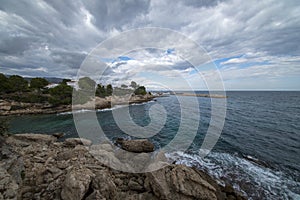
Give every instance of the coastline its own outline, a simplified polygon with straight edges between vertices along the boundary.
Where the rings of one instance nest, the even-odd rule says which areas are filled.
[[[183,96],[189,96],[198,97],[213,98],[228,98],[228,96],[221,95],[215,94],[203,94],[187,93],[182,93],[176,92],[172,95]]]
[[[1,163],[0,172],[1,180],[5,181],[4,185],[0,184],[1,194],[3,198],[20,199],[31,199],[35,198],[50,199],[164,199],[245,199],[229,185],[223,186],[218,185],[216,181],[203,171],[183,165],[170,164],[156,171],[141,173],[136,173],[124,172],[112,169],[95,159],[95,154],[111,162],[116,165],[122,165],[122,158],[124,155],[110,143],[94,144],[90,141],[85,139],[70,138],[62,142],[58,142],[55,136],[43,134],[18,134],[4,137],[0,136],[1,149],[0,150]],[[126,166],[129,168],[139,163],[147,163],[147,154],[142,153],[138,156],[134,156],[132,166]],[[158,163],[162,163],[166,161],[164,155],[158,154],[156,158]]]
[[[69,112],[73,110],[89,109],[87,110],[104,109],[110,108],[114,105],[124,105],[138,103],[142,103],[150,101],[160,96],[148,95],[141,96],[137,95],[133,97],[113,97],[103,98],[95,97],[94,100],[88,102],[84,104],[74,105],[66,105],[52,106],[51,104],[31,103],[18,102],[14,101],[0,100],[0,116],[22,115],[43,114],[56,114],[58,113]]]

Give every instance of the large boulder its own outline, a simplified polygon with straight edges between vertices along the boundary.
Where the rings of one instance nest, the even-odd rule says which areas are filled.
[[[85,196],[89,189],[92,180],[95,176],[96,175],[92,173],[92,171],[86,168],[82,168],[76,169],[78,168],[74,168],[70,170],[66,176],[65,180],[62,187],[61,198],[64,200],[81,200]]]
[[[96,175],[92,182],[92,187],[96,192],[97,190],[99,194],[106,199],[115,199],[116,194],[117,192],[117,188],[113,180],[112,174],[107,170],[102,170],[95,173],[95,175]]]
[[[182,199],[180,200],[189,199],[195,199],[212,200],[217,199],[217,189],[215,188],[203,178],[193,169],[183,165],[171,165],[169,166],[154,172],[147,173],[147,175],[145,183],[145,187],[152,191],[160,199]]]
[[[153,152],[154,150],[154,144],[149,141],[150,140],[145,139],[129,140],[125,140],[121,138],[118,138],[116,141],[117,144],[121,146],[121,148],[127,151],[137,153],[146,153]]]

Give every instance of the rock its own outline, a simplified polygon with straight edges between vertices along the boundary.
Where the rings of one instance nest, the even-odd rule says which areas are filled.
[[[92,145],[90,148],[77,144],[73,149],[66,145],[65,142],[61,142],[62,145],[48,142],[44,137],[28,137],[24,137],[0,137],[0,199],[92,199],[138,199],[142,200],[163,199],[181,200],[190,199],[243,199],[231,186],[221,187],[205,173],[193,168],[182,165],[170,165],[153,172],[143,173],[132,173],[138,168],[159,163],[166,163],[166,158],[163,152],[159,152],[158,154],[136,153],[127,152],[121,149],[111,151],[112,146],[108,145]],[[24,140],[27,145],[23,146],[19,142]],[[115,153],[120,152],[118,160]],[[129,162],[125,162],[121,159],[124,158]],[[41,142],[37,139],[41,138]]]
[[[98,150],[104,150],[109,152],[113,152],[114,150],[111,144],[99,144],[95,145],[92,145],[90,149],[95,151]]]
[[[121,169],[124,171],[133,171],[130,166],[126,165],[126,163],[122,163],[115,155],[113,152],[109,152],[104,150],[92,150],[90,151],[94,158],[95,158],[103,164],[114,169]]]
[[[111,174],[107,170],[103,170],[98,172],[97,171],[95,178],[92,183],[92,185],[94,189],[99,191],[102,196],[106,199],[114,199],[116,195],[117,188],[113,181]]]
[[[217,199],[216,193],[216,189],[205,180],[196,172],[191,168],[187,167],[183,165],[173,165],[166,167],[155,172],[147,173],[147,179],[146,177],[145,187],[149,189],[151,188],[156,196],[161,199],[209,199],[207,200],[213,199]]]
[[[143,191],[144,189],[143,185],[142,185],[136,181],[132,179],[131,178],[128,184],[128,186],[131,190],[138,191]]]
[[[88,190],[93,177],[95,177],[95,173],[94,175],[90,169],[84,168],[79,169],[73,168],[67,175],[62,187],[61,198],[64,200],[81,200],[85,195]]]
[[[149,154],[145,153],[141,153],[137,155],[132,155],[132,158],[127,158],[129,162],[129,163],[132,167],[133,169],[134,167],[135,171],[139,171],[140,172],[144,170],[144,169],[148,167],[148,164],[151,160],[151,156]]]
[[[24,170],[24,165],[23,158],[16,153],[12,148],[13,147],[9,146],[6,142],[5,143],[2,137],[0,135],[0,168],[7,171],[10,175],[13,181],[17,183],[17,184],[21,184],[22,183],[22,179],[21,174]]]
[[[74,147],[78,145],[81,145],[90,146],[92,143],[93,142],[87,139],[81,138],[69,138],[64,141],[66,142],[64,142],[66,146],[69,146]]]
[[[32,141],[34,142],[50,144],[56,141],[57,139],[57,138],[51,135],[43,134],[33,134],[27,133],[29,134],[17,134],[10,136],[12,137],[16,138],[14,139],[23,140]]]
[[[118,138],[116,141],[116,143],[120,145],[122,148],[123,149],[127,151],[136,153],[140,153],[145,152],[143,153],[153,152],[154,150],[154,144],[149,141],[150,140],[145,139],[129,140],[125,140],[121,138]]]
[[[57,138],[58,138],[58,139],[63,137],[64,135],[64,133],[53,133],[52,135]]]
[[[86,198],[84,199],[87,200],[105,200],[107,199],[103,197],[99,191],[100,190],[96,190],[91,193],[93,194],[91,194]]]
[[[6,170],[1,167],[0,168],[0,189],[2,197],[2,199],[17,199],[17,196],[19,187],[17,183],[16,183],[14,179]]]
[[[2,100],[0,100],[0,110],[6,111],[10,111],[12,106],[10,102]]]

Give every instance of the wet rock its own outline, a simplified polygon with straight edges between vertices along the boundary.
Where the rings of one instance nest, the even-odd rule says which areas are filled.
[[[58,138],[58,139],[63,137],[64,135],[64,133],[53,133],[52,135],[57,138]]]
[[[121,138],[118,138],[116,141],[117,144],[121,146],[121,148],[127,151],[137,153],[143,153],[153,152],[154,150],[154,144],[149,141],[150,140],[145,139],[129,140],[125,140]]]
[[[73,168],[67,175],[62,187],[61,198],[64,200],[81,200],[85,195],[88,190],[93,177],[95,177],[95,176],[90,169],[84,168],[79,169]]]

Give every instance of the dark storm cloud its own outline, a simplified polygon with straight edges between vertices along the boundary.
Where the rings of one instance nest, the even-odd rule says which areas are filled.
[[[173,1],[169,0],[161,1],[127,0],[123,1],[67,0],[35,0],[29,1],[25,0],[11,1],[7,0],[0,3],[0,69],[2,73],[34,74],[34,70],[49,76],[74,76],[85,57],[97,44],[105,39],[128,29],[155,26],[172,29],[184,33],[206,49],[214,59],[246,54],[256,55],[258,59],[261,55],[271,58],[281,56],[277,64],[286,58],[285,63],[293,56],[300,56],[299,40],[300,22],[300,2],[295,0],[277,1],[268,0],[264,1],[220,0],[191,0]],[[174,63],[174,69],[181,71],[189,69],[190,65],[179,63]],[[294,59],[293,64],[299,65],[298,59]]]
[[[83,1],[84,5],[95,18],[93,22],[99,29],[109,30],[113,28],[121,29],[123,25],[129,24],[136,18],[143,14],[148,12],[149,4],[149,0],[139,0],[117,1],[110,1],[112,0],[105,1],[101,1],[87,0]]]

